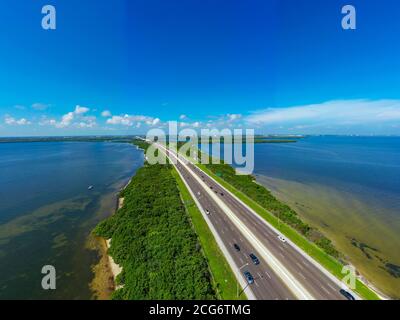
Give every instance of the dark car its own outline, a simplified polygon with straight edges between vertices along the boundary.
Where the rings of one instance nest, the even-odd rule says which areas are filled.
[[[235,243],[233,246],[236,250],[236,251],[240,251],[241,250],[238,244]]]
[[[254,279],[250,272],[246,271],[243,273],[248,283],[249,284],[250,284],[254,283]]]
[[[253,253],[249,255],[254,265],[256,265],[260,264],[260,262],[258,258]]]
[[[342,290],[341,288],[340,293],[349,300],[356,300],[350,293],[343,289]]]
[[[221,192],[220,195],[223,196],[224,196],[224,193]]]

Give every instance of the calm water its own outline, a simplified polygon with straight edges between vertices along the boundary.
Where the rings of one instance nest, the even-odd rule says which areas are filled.
[[[0,144],[0,299],[29,298],[49,298],[88,299],[92,296],[88,285],[93,277],[91,267],[97,260],[97,253],[87,248],[86,243],[91,230],[99,220],[111,214],[114,210],[117,192],[129,179],[143,162],[143,154],[130,144],[106,143],[57,142],[53,143],[20,143]],[[45,265],[53,265],[57,271],[57,289],[50,292],[41,289],[41,268]],[[88,185],[94,185],[94,190],[88,190]]]
[[[255,144],[255,174],[258,181],[266,186],[280,199],[292,207],[308,222],[323,231],[366,278],[389,295],[400,298],[400,137],[351,137],[318,136],[301,139],[296,143],[268,144]]]

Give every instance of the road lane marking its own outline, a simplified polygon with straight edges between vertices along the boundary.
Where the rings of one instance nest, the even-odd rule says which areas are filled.
[[[298,272],[299,275],[305,280],[306,280],[306,277],[300,272]]]
[[[296,264],[301,270],[305,270],[304,269],[297,261]]]
[[[321,285],[321,287],[327,294],[331,294],[330,293],[325,287]]]
[[[329,282],[328,285],[333,291],[336,291],[337,289],[333,287]]]
[[[269,278],[270,279],[272,279],[270,275],[266,270],[265,273]]]

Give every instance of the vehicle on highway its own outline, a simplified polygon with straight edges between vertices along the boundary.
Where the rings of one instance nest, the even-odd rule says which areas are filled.
[[[243,273],[245,277],[247,282],[249,283],[247,284],[251,284],[254,283],[254,279],[250,272],[246,271]]]
[[[210,186],[211,189],[213,189],[213,186]]]
[[[197,192],[198,196],[200,196],[202,194],[199,192]]]
[[[279,235],[278,238],[281,242],[286,243],[286,239],[281,235]]]
[[[236,250],[236,251],[240,251],[241,250],[238,244],[235,243],[233,246]]]
[[[353,295],[352,295],[347,291],[343,289],[342,290],[341,288],[340,293],[349,300],[356,300]]]
[[[252,253],[249,255],[254,265],[256,265],[260,264],[260,262],[256,255]]]
[[[221,192],[220,195],[223,196],[224,196],[224,193]]]
[[[206,214],[209,215],[210,213],[210,212],[207,208],[206,210]]]

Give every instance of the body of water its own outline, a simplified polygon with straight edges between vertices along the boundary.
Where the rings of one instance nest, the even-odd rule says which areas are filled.
[[[87,243],[91,231],[98,221],[112,214],[115,208],[117,193],[143,163],[143,154],[132,145],[119,143],[50,142],[36,143],[10,143],[0,144],[0,299],[90,299],[92,295],[89,284],[93,278],[92,266],[98,261],[98,253],[88,248]],[[41,270],[44,265],[53,265],[56,269],[57,277],[56,290],[46,291],[41,288],[42,277]],[[87,186],[94,186],[91,191]]]
[[[365,278],[385,293],[393,297],[400,298],[400,137],[360,137],[338,136],[313,136],[300,139],[295,143],[265,143],[255,144],[254,174],[259,182],[268,188],[277,198],[291,206],[305,221],[324,232],[334,243],[337,247]],[[223,159],[223,148],[221,148],[221,156]]]

